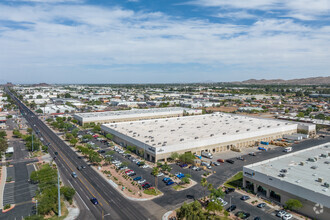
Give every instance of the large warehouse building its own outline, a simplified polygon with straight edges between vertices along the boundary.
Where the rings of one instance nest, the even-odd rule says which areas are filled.
[[[298,211],[303,214],[312,218],[313,219],[328,220],[330,215],[330,192],[329,188],[330,180],[330,143],[319,145],[320,146],[313,147],[268,160],[249,165],[243,167],[243,186],[259,194],[283,204],[289,199],[297,199],[302,203],[303,207]]]
[[[201,114],[203,110],[196,109],[192,109],[176,107],[170,108],[161,108],[141,109],[137,109],[118,111],[95,112],[87,113],[79,113],[74,115],[74,118],[82,125],[86,123],[92,123],[90,122],[99,123],[111,123],[129,121],[148,119],[162,118],[175,117],[183,116],[184,113],[193,114]]]
[[[229,150],[233,147],[239,148],[251,146],[254,146],[256,141],[268,141],[280,138],[285,134],[297,133],[298,124],[274,120],[254,118],[243,116],[220,113],[213,114],[150,120],[107,124],[100,126],[104,132],[113,134],[115,142],[119,143],[124,146],[131,145],[146,151],[146,159],[151,161],[166,160],[169,158],[172,152],[184,153],[189,152],[200,154],[202,150],[213,153],[225,151]]]

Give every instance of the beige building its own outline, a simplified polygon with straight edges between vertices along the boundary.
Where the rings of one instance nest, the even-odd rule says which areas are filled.
[[[154,162],[159,160],[166,161],[173,152],[183,153],[188,152],[196,153],[200,155],[202,151],[213,153],[223,152],[235,148],[241,148],[254,146],[256,142],[263,141],[269,141],[280,138],[285,134],[292,134],[297,132],[298,124],[275,120],[254,118],[250,117],[220,113],[213,113],[215,114],[160,119],[146,120],[140,121],[105,124],[101,126],[102,130],[106,133],[111,133],[114,137],[114,141],[124,146],[131,145],[146,151],[146,159]]]

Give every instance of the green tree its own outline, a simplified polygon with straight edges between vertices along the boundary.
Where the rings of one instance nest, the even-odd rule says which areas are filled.
[[[297,117],[301,118],[305,116],[303,112],[299,112],[297,115]]]
[[[302,203],[299,200],[295,199],[290,199],[286,201],[285,204],[285,208],[291,210],[297,210],[303,207]]]
[[[72,140],[70,139],[74,138],[73,134],[69,133],[66,133],[65,136],[66,140]]]
[[[23,137],[22,136],[22,135],[19,130],[15,129],[13,131],[13,135],[19,138]]]
[[[30,134],[32,134],[32,130],[33,132],[32,128],[27,128],[27,132]]]
[[[90,154],[89,158],[90,162],[95,164],[96,163],[97,164],[101,162],[102,160],[102,159],[99,155],[95,154]]]
[[[12,115],[7,115],[6,118],[8,119],[12,118]]]
[[[36,113],[42,114],[43,112],[40,108],[36,110]]]
[[[2,130],[0,130],[0,138],[3,138],[7,136],[7,135],[6,131]]]
[[[83,139],[87,139],[90,140],[94,137],[92,135],[86,134],[87,135],[83,135]]]
[[[204,200],[205,202],[206,196],[206,191],[208,184],[207,180],[205,179],[207,178],[202,178],[201,181],[201,185],[203,188]]]
[[[72,204],[72,200],[74,195],[75,195],[76,192],[75,189],[72,188],[67,186],[62,186],[60,189],[61,194],[63,194],[64,198],[71,204]]]
[[[109,133],[107,135],[106,133],[106,138],[110,140],[113,140],[113,135]]]
[[[72,138],[70,141],[70,145],[71,143],[74,147],[78,142],[79,141],[75,138]]]
[[[215,214],[215,212],[218,211],[222,211],[222,207],[223,209],[222,205],[217,201],[219,200],[215,200],[210,202],[209,202],[206,208],[208,212],[213,212],[214,216]]]
[[[173,160],[175,160],[179,158],[179,154],[177,152],[173,152],[173,154],[172,152],[170,158]]]
[[[0,153],[1,155],[4,151],[5,153],[8,148],[8,144],[6,139],[2,138],[0,138]]]
[[[74,137],[77,138],[79,130],[80,129],[76,128],[71,131],[73,132],[71,132]]]
[[[110,150],[112,151],[108,151],[104,154],[113,156],[115,153],[115,151],[114,151]]]

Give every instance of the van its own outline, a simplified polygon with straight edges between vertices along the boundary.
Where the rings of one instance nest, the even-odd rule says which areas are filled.
[[[288,147],[284,149],[283,152],[291,152],[292,151],[292,147]]]

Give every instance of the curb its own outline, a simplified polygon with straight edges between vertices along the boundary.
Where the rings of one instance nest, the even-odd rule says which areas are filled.
[[[169,214],[170,216],[173,212],[174,211],[170,211],[166,212],[162,217],[162,220],[168,220]]]
[[[5,213],[15,208],[15,204],[11,205],[11,207],[9,209],[3,210],[2,209],[2,213]]]

